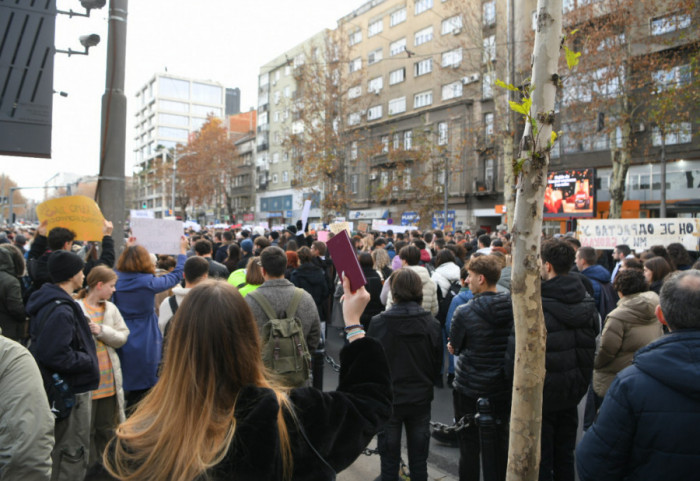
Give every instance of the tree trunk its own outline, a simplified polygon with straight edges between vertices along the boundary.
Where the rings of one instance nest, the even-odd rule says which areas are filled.
[[[538,19],[533,58],[531,117],[537,120],[537,134],[533,139],[531,122],[526,124],[521,146],[519,179],[512,233],[514,244],[512,275],[512,293],[516,344],[507,477],[508,481],[537,481],[539,472],[542,399],[545,370],[546,333],[541,303],[540,246],[544,197],[550,153],[546,148],[552,132],[558,63],[562,28],[562,0],[538,0]]]
[[[623,201],[624,201],[626,186],[626,176],[630,166],[631,160],[632,141],[631,134],[631,119],[622,123],[621,128],[622,132],[622,146],[618,148],[617,145],[614,131],[610,133],[610,148],[612,164],[613,169],[609,188],[610,198],[610,202],[608,218],[614,219],[621,218]],[[626,97],[623,101],[623,108],[626,112],[628,108],[628,102]]]
[[[660,128],[661,132],[661,151],[660,162],[661,176],[660,203],[659,218],[666,218],[667,214],[666,195],[666,160],[665,137],[665,130]],[[653,186],[653,179],[652,184]]]
[[[513,226],[513,219],[515,210],[516,196],[516,178],[513,167],[514,161],[514,144],[512,132],[505,132],[502,139],[503,153],[504,179],[504,203],[506,207],[507,229],[511,233]]]

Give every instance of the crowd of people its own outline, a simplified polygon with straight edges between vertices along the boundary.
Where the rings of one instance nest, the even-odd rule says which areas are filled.
[[[80,243],[68,228],[7,231],[0,239],[0,480],[165,479],[330,479],[352,463],[376,434],[382,481],[398,480],[401,461],[401,439],[404,428],[411,480],[427,480],[431,409],[435,389],[452,389],[454,418],[466,426],[457,431],[460,481],[477,480],[486,470],[505,480],[515,351],[514,319],[511,294],[511,237],[507,232],[359,232],[350,237],[367,284],[355,292],[327,255],[327,246],[316,234],[291,225],[280,231],[244,230],[183,232],[177,255],[152,254],[132,236],[117,256],[109,222],[105,220],[102,243]],[[574,236],[543,238],[541,252],[542,305],[547,333],[542,418],[540,480],[574,480],[576,463],[580,479],[651,479],[673,472],[672,479],[688,479],[700,462],[700,452],[693,438],[698,432],[700,369],[696,354],[700,338],[700,263],[679,243],[635,253],[625,244],[608,251],[582,246]],[[311,356],[323,347],[327,335],[345,337],[338,388],[328,393],[314,387]],[[495,417],[494,456],[483,466],[477,413],[486,408]],[[583,439],[577,447],[578,405],[586,398]]]

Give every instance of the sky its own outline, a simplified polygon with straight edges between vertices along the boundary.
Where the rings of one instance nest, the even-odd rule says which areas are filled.
[[[261,66],[325,28],[336,28],[338,19],[369,0],[133,0],[128,3],[127,50],[125,92],[127,99],[127,119],[126,176],[131,174],[133,166],[135,94],[155,73],[167,71],[172,74],[196,79],[217,81],[227,87],[238,87],[241,91],[241,112],[257,106],[257,77]],[[108,3],[102,10],[92,10],[90,18],[57,15],[55,48],[81,50],[78,36],[96,33],[103,39],[99,45],[90,49],[89,56],[55,54],[54,89],[68,93],[67,97],[54,95],[53,114],[52,159],[0,156],[0,170],[22,187],[40,187],[58,172],[74,173],[80,175],[94,175],[98,174],[101,107],[101,99],[105,89]],[[78,0],[57,0],[57,9],[83,11]],[[24,196],[42,200],[43,190],[22,190]]]

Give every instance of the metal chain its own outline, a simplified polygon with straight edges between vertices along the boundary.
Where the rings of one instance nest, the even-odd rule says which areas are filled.
[[[441,423],[431,421],[430,424],[434,431],[439,431],[445,434],[449,434],[454,432],[458,432],[467,428],[474,424],[474,414],[469,414],[471,415],[466,415],[459,420],[453,425],[449,425]]]
[[[335,372],[339,372],[341,367],[341,365],[335,361],[333,357],[329,355],[331,354],[326,353],[325,357],[325,361],[329,364],[334,371]]]

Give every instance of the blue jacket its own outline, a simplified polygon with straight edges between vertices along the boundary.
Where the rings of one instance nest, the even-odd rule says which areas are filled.
[[[590,279],[593,286],[595,303],[597,308],[600,308],[600,301],[601,283],[606,283],[610,282],[610,272],[601,265],[596,264],[585,269],[580,273]]]
[[[449,307],[446,319],[445,326],[446,332],[449,333],[450,332],[451,324],[454,313],[458,307],[466,303],[474,297],[473,294],[468,287],[462,287],[459,292],[452,300]]]
[[[579,476],[582,481],[630,480],[684,480],[697,479],[700,468],[700,360],[700,329],[674,332],[651,343],[636,353],[633,365],[620,372],[605,396],[597,421],[584,436],[577,449],[576,460]]]
[[[27,311],[31,317],[30,327],[31,343],[30,350],[37,361],[46,386],[53,373],[58,373],[71,388],[74,393],[81,393],[97,389],[100,376],[95,344],[86,319],[81,308],[64,290],[55,284],[45,283],[40,289],[32,294],[27,304]],[[53,309],[40,330],[38,325],[46,309]],[[53,301],[59,299],[69,302],[53,307]]]
[[[186,255],[178,255],[176,269],[160,278],[148,273],[122,272],[117,271],[118,278],[113,298],[113,302],[119,309],[129,329],[130,334],[126,344],[118,350],[123,374],[123,389],[127,391],[149,389],[158,381],[157,370],[162,352],[162,336],[158,326],[158,318],[155,312],[155,294],[170,289],[181,281]]]

